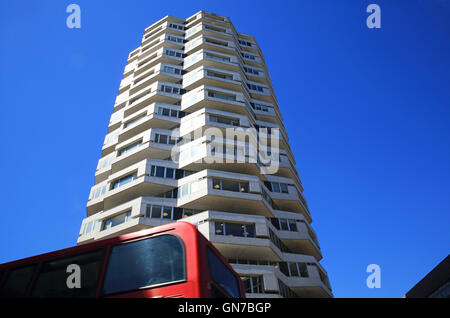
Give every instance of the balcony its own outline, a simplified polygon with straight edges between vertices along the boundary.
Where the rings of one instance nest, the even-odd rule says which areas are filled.
[[[102,211],[91,215],[84,219],[79,233],[78,244],[82,244],[122,234],[128,233],[173,222],[179,219],[183,220],[191,216],[201,212],[202,211],[184,209],[176,207],[176,199],[157,197],[152,197],[140,196],[111,209]],[[105,229],[104,225],[106,220],[124,212],[130,212],[130,216],[126,222],[108,229]],[[160,212],[159,217],[155,217],[151,209],[159,206],[163,209]]]
[[[181,110],[185,110],[192,113],[202,108],[212,108],[224,111],[227,111],[248,116],[252,116],[253,111],[248,109],[247,103],[243,93],[236,91],[223,89],[216,87],[202,85],[184,94],[181,103]]]
[[[143,33],[145,34],[144,35],[142,39],[142,45],[143,47],[154,40],[168,32],[175,34],[179,36],[184,36],[184,26],[182,22],[179,23],[171,21],[165,21],[156,28],[150,32]],[[182,28],[178,28],[172,26],[177,25],[181,27]]]
[[[153,103],[160,103],[175,104],[180,101],[181,97],[181,85],[168,82],[163,82],[157,81],[146,88],[130,96],[128,100],[128,104],[124,110],[128,115],[131,112],[135,112]],[[178,89],[178,93],[171,91],[166,91],[164,88],[167,87],[173,87]]]
[[[116,158],[111,163],[111,167],[112,171],[119,171],[129,166],[146,158],[157,159],[161,159],[159,160],[170,158],[176,144],[177,138],[176,136],[172,136],[172,132],[167,130],[152,128],[139,134],[116,145]],[[128,149],[137,143],[139,143],[139,145],[130,149]],[[124,150],[128,150],[125,153]]]
[[[87,215],[90,216],[101,211],[106,211],[124,203],[144,195],[149,196],[156,196],[171,190],[177,187],[177,180],[173,179],[154,177],[151,176],[151,167],[154,161],[146,159],[110,175],[107,180],[93,187],[90,194],[87,206]]]
[[[151,55],[141,60],[137,64],[134,72],[134,76],[136,77],[145,72],[151,68],[161,63],[166,63],[170,64],[179,65],[183,63],[183,57],[182,59],[183,52],[182,50],[174,49],[172,48],[162,47],[157,50]]]
[[[237,50],[235,45],[233,41],[226,40],[221,38],[204,35],[200,35],[197,37],[192,39],[185,44],[184,50],[185,54],[190,55],[197,51],[201,49],[209,50],[220,53],[236,55]]]
[[[207,169],[194,174],[179,181],[178,194],[178,205],[181,207],[202,210],[211,209],[224,210],[238,213],[244,210],[250,214],[261,215],[271,217],[271,208],[265,200],[261,200],[260,188],[257,177],[233,174],[226,172],[210,170]],[[228,181],[226,185],[241,183],[242,187],[234,187],[240,191],[227,190],[231,187],[217,188],[217,185],[213,184],[213,179],[220,179]]]
[[[305,298],[326,298],[333,297],[331,290],[320,278],[320,277],[315,266],[309,265],[307,267],[307,273],[308,277],[290,277],[285,275],[279,271],[278,266],[236,264],[232,264],[233,269],[241,276],[248,276],[263,275],[263,281],[264,293],[258,294],[246,294],[247,297],[251,298],[255,297],[259,298],[264,297],[275,297],[272,295],[275,289],[278,293],[282,293],[278,281],[282,281],[283,284],[294,292],[298,297]]]
[[[131,83],[129,90],[129,93],[131,96],[146,88],[153,83],[158,81],[172,83],[176,83],[180,82],[183,78],[181,74],[182,70],[182,67],[171,64],[164,63],[160,63],[155,66],[138,75],[138,77],[135,73],[135,77]]]
[[[203,85],[218,87],[229,90],[240,90],[242,78],[238,73],[224,70],[207,66],[201,66],[189,72],[183,76],[183,89],[190,90],[198,86]]]
[[[205,22],[202,22],[193,27],[189,28],[186,32],[185,36],[186,40],[192,39],[201,34],[219,38],[229,40],[233,38],[233,33],[231,29],[226,27],[220,26]]]
[[[206,22],[218,25],[224,27],[226,27],[230,25],[230,21],[228,17],[226,17],[211,13],[204,11],[199,11],[199,12],[188,18],[187,21],[186,28],[189,29],[201,22]]]
[[[236,56],[228,54],[220,53],[208,50],[202,49],[188,56],[184,60],[184,70],[188,72],[199,67],[203,65],[213,67],[217,67],[223,70],[233,71],[235,72],[239,70],[239,61]]]

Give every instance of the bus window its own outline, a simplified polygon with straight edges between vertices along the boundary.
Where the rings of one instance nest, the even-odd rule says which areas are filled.
[[[232,296],[232,297],[237,298],[241,297],[239,284],[236,277],[233,274],[219,258],[215,254],[210,248],[207,249],[208,259],[211,276],[214,282],[216,283]],[[217,292],[215,290],[213,297]]]
[[[185,254],[183,244],[180,239],[173,235],[161,235],[158,236],[114,246],[111,251],[109,262],[105,276],[103,288],[103,294],[105,295],[134,290],[145,287],[167,283],[186,281]]]
[[[43,298],[80,298],[95,297],[99,278],[105,254],[105,249],[87,252],[82,254],[51,260],[44,263],[33,286],[30,297]],[[67,272],[67,267],[72,264],[77,264],[80,268],[80,288],[69,288],[67,281],[72,272]]]
[[[13,298],[18,297],[24,297],[28,286],[33,276],[36,266],[34,263],[33,265],[15,269],[11,269],[7,275],[6,279],[0,291],[0,297],[9,297]]]

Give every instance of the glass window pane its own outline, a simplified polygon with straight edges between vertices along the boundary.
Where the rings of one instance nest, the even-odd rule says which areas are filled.
[[[153,205],[152,208],[152,218],[161,218],[161,212],[162,206],[157,205]]]
[[[170,110],[166,108],[163,108],[162,113],[162,115],[167,116],[169,116],[170,112]]]
[[[165,169],[166,168],[159,166],[156,167],[156,171],[155,175],[156,177],[160,177],[162,178],[164,177],[164,173]]]
[[[103,287],[103,294],[110,294],[138,289],[144,287],[159,284],[186,280],[184,248],[181,240],[172,235],[161,235],[158,236],[130,243],[114,246],[112,249]]]
[[[288,226],[287,221],[286,219],[280,219],[281,230],[288,230]]]
[[[2,287],[0,291],[0,297],[11,298],[24,297],[28,286],[32,278],[36,265],[28,266],[16,269],[10,270]]]
[[[229,236],[236,236],[243,237],[244,235],[244,225],[232,223],[226,223],[225,226],[226,235]]]
[[[289,227],[290,231],[295,231],[296,233],[297,229],[297,225],[295,220],[289,220]]]
[[[220,180],[216,179],[213,179],[213,188],[216,189],[221,189],[221,184]]]
[[[222,180],[222,188],[220,189],[225,190],[238,192],[240,191],[239,187],[239,183],[234,181],[226,180]]]
[[[279,230],[280,229],[279,222],[278,218],[271,218],[271,222],[274,226],[275,228]]]
[[[251,224],[245,226],[246,232],[246,236],[249,237],[255,237],[255,225]]]
[[[272,191],[277,192],[281,192],[279,183],[273,182],[272,185]]]
[[[286,193],[288,193],[288,188],[287,184],[282,183],[280,184],[281,192]]]
[[[284,275],[289,276],[289,274],[288,267],[286,262],[281,262],[279,263],[279,267],[280,273],[281,271]]]
[[[177,220],[182,218],[183,214],[183,209],[181,208],[174,208],[173,211],[173,220]]]
[[[170,178],[173,179],[174,175],[174,169],[170,168],[166,168],[166,178]]]
[[[290,272],[290,276],[299,276],[299,274],[297,268],[297,264],[295,263],[288,263]]]
[[[253,293],[263,293],[262,280],[260,276],[256,276],[258,277],[252,277]]]
[[[307,267],[305,263],[298,263],[300,271],[300,276],[303,277],[307,277],[309,276],[308,273]]]
[[[96,294],[98,281],[103,263],[105,252],[103,249],[83,254],[49,261],[43,264],[32,290],[31,297],[40,298],[78,298],[95,297]],[[70,264],[77,264],[80,268],[80,288],[68,288],[67,283],[67,279],[71,273],[67,273],[67,269]]]
[[[168,139],[166,135],[159,135],[159,143],[166,144],[167,144],[167,141]]]
[[[239,191],[242,192],[247,193],[248,191],[248,184],[246,183],[240,183],[239,186]]]
[[[252,293],[251,283],[251,279],[250,277],[242,276],[241,275],[241,279],[243,283],[245,293]]]
[[[215,223],[215,234],[218,235],[224,235],[224,223],[216,222]]]
[[[156,166],[152,165],[151,168],[150,176],[155,176]]]
[[[175,177],[176,179],[180,179],[184,177],[184,171],[179,169],[176,169],[175,173]]]
[[[163,218],[166,219],[171,219],[172,217],[172,207],[168,207],[164,206],[163,209]]]
[[[226,291],[233,297],[237,298],[241,296],[240,293],[238,280],[228,268],[214,253],[209,247],[208,249],[208,259],[211,276],[214,282],[216,283]]]

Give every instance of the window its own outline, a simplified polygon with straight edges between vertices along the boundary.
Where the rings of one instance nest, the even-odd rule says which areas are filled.
[[[103,226],[102,230],[105,230],[115,226],[119,225],[128,221],[131,217],[131,211],[130,211],[123,213],[113,217],[105,220]]]
[[[263,277],[261,276],[241,276],[241,279],[243,283],[245,291],[245,293],[264,293],[263,282]]]
[[[283,183],[273,182],[264,181],[264,185],[265,185],[269,191],[274,192],[285,193],[289,193],[288,188],[288,184]]]
[[[285,276],[298,277],[308,277],[307,264],[305,263],[285,262],[280,262],[279,265],[280,272],[282,272]]]
[[[289,265],[290,276],[299,276],[298,268],[297,267],[297,263],[288,263]]]
[[[255,56],[245,53],[241,53],[242,57],[253,60],[257,59],[256,58]]]
[[[243,237],[255,237],[255,225],[253,224],[242,224],[234,223],[218,222],[214,222],[215,224],[215,231],[216,235],[232,236]]]
[[[236,298],[240,298],[240,290],[238,281],[231,271],[215,254],[208,246],[207,250],[209,266],[211,276],[212,280],[227,292],[231,297]]]
[[[115,181],[111,184],[111,190],[122,186],[136,179],[137,179],[137,173],[133,173]]]
[[[248,83],[247,84],[248,88],[254,90],[261,92],[265,91],[264,90],[264,87]]]
[[[5,281],[0,291],[0,297],[15,298],[24,297],[36,267],[36,265],[32,264],[34,265],[26,266],[21,268],[11,269],[8,273]]]
[[[271,222],[277,230],[281,230],[297,232],[298,230],[296,220],[290,219],[277,218],[273,218],[272,217]]]
[[[157,205],[147,205],[146,212],[146,217],[151,218],[164,219],[177,220],[191,216],[200,212],[200,210],[188,209],[173,207]]]
[[[179,179],[190,174],[190,172],[179,169],[170,168],[166,167],[152,165],[151,167],[150,176],[164,178],[175,179]]]
[[[238,40],[238,42],[242,45],[248,46],[251,47],[252,45],[252,43],[244,40]]]
[[[208,91],[208,97],[210,97],[222,99],[227,100],[236,101],[236,97],[234,96],[218,93],[219,92]]]
[[[99,226],[99,221],[97,220],[93,221],[91,221],[87,223],[85,223],[82,234],[87,234],[97,230],[98,224]]]
[[[164,116],[170,117],[181,118],[185,116],[187,114],[183,111],[180,111],[173,109],[158,107],[158,114]]]
[[[209,118],[211,122],[215,122],[223,124],[235,126],[239,126],[239,120],[236,120],[222,117],[211,115],[209,115]]]
[[[128,122],[124,124],[124,128],[130,127],[134,126],[144,120],[147,115],[145,114],[143,114],[134,119],[129,121]]]
[[[215,54],[207,53],[206,52],[206,57],[210,59],[211,59],[223,62],[229,62],[231,61],[229,57],[220,56]]]
[[[244,67],[245,72],[256,75],[259,75],[259,71],[255,69],[248,67],[244,66],[243,69]]]
[[[213,188],[218,190],[222,190],[238,192],[243,192],[247,193],[248,191],[248,182],[240,182],[228,180],[225,180],[213,179]]]
[[[178,75],[182,74],[180,69],[168,66],[164,66],[163,71],[167,73]]]
[[[182,31],[184,30],[184,26],[173,23],[168,23],[168,27],[179,30],[183,30]]]
[[[215,72],[209,71],[208,69],[207,73],[207,77],[208,76],[224,79],[229,80],[233,80],[233,76],[226,74],[222,74]]]
[[[221,46],[228,47],[228,42],[226,42],[215,40],[209,38],[205,38],[205,42],[207,43],[211,43],[212,44]]]
[[[168,35],[167,38],[167,40],[179,43],[183,43],[183,39],[181,38],[176,37],[171,35]]]
[[[155,138],[154,142],[156,143],[165,144],[175,145],[177,142],[181,140],[181,138],[178,138],[166,135],[155,133]]]
[[[289,219],[288,222],[288,226],[290,231],[298,232],[296,231],[298,231],[297,226],[297,224],[295,220],[293,220]]]
[[[97,289],[97,285],[106,252],[102,249],[81,254],[82,255],[71,256],[46,262],[43,264],[32,290],[31,297],[40,298],[49,298],[53,297],[62,298],[78,298],[95,297]],[[80,266],[81,274],[81,288],[67,288],[67,276],[68,278],[67,268],[71,263]]]
[[[256,110],[267,112],[269,111],[269,107],[261,104],[255,103],[251,103],[252,108]]]
[[[286,232],[289,228],[288,229],[288,224],[286,219],[280,219],[280,229],[282,230],[286,230]]]
[[[177,87],[169,86],[165,85],[161,85],[160,90],[162,92],[174,94],[180,94],[180,89]]]
[[[106,271],[103,289],[105,295],[134,290],[141,288],[167,283],[181,282],[186,280],[185,256],[185,250],[182,241],[175,236],[166,234],[149,238],[143,240],[117,245],[112,248],[108,266]]]
[[[119,150],[118,149],[118,154],[116,155],[120,156],[138,147],[142,144],[142,141],[138,141],[138,142],[131,144],[131,145]]]
[[[173,50],[166,49],[165,51],[166,55],[171,56],[177,57],[181,58],[182,57],[182,53],[178,52],[177,52]]]

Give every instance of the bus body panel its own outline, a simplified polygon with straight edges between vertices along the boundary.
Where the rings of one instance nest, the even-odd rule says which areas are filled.
[[[217,249],[190,223],[179,221],[140,231],[86,244],[26,258],[11,262],[0,264],[0,291],[6,279],[10,270],[25,267],[31,265],[37,265],[24,297],[29,297],[37,278],[41,273],[42,264],[47,262],[85,254],[89,252],[104,249],[105,252],[99,275],[95,293],[96,297],[111,297],[156,298],[173,297],[196,298],[211,297],[211,279],[207,254],[208,247],[238,279],[241,298],[245,296],[241,280]],[[140,288],[130,291],[109,295],[103,295],[102,290],[109,261],[111,249],[122,244],[159,236],[164,234],[173,235],[181,239],[184,248],[186,281],[180,282],[169,282],[164,284]]]

